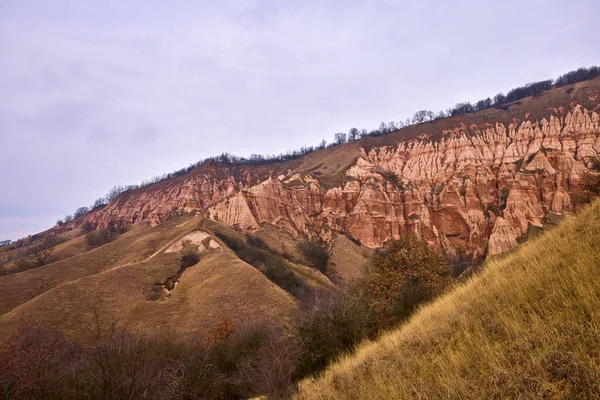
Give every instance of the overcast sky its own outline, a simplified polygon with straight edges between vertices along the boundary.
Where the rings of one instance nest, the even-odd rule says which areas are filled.
[[[460,101],[477,100],[531,81],[553,78],[569,70],[600,63],[598,28],[600,3],[596,0],[551,1],[406,1],[384,0],[361,1],[321,0],[266,1],[54,0],[0,0],[0,239],[15,239],[49,228],[59,218],[102,196],[115,184],[129,184],[183,167],[205,157],[227,152],[245,156],[255,153],[276,153],[332,139],[333,133],[354,127],[376,128],[380,121],[403,120],[419,109],[443,110]]]

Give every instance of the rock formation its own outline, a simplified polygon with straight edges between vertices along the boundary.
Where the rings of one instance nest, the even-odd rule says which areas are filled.
[[[422,235],[451,251],[460,248],[477,257],[498,254],[516,245],[518,237],[527,233],[532,226],[542,227],[549,214],[562,215],[573,211],[573,194],[580,190],[589,159],[600,153],[600,118],[597,111],[574,104],[568,112],[555,112],[539,120],[518,120],[506,125],[500,122],[471,125],[394,142],[387,145],[362,148],[357,160],[345,173],[345,178],[339,186],[325,188],[314,173],[301,174],[291,168],[257,173],[249,165],[241,177],[194,174],[179,182],[120,196],[103,209],[90,213],[86,219],[101,227],[115,221],[131,223],[146,219],[156,224],[173,213],[202,210],[211,218],[248,230],[256,230],[265,222],[297,235],[308,234],[332,241],[336,232],[347,232],[367,246],[378,247],[386,241],[411,232]]]

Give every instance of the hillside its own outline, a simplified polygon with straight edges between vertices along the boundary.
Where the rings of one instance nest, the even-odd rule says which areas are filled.
[[[331,367],[319,379],[303,381],[298,399],[400,399],[565,398],[600,398],[600,277],[598,273],[600,266],[600,200],[596,200],[575,216],[568,218],[550,232],[519,247],[509,254],[486,263],[482,272],[429,305],[425,306],[404,325],[375,342],[364,344],[356,352]]]
[[[337,232],[347,233],[368,247],[380,247],[386,240],[396,239],[409,232],[419,233],[452,253],[460,249],[478,259],[510,250],[524,237],[572,211],[590,160],[600,152],[600,78],[558,88],[502,106],[410,126],[382,136],[368,136],[358,140],[316,151],[291,161],[262,165],[204,163],[188,173],[141,188],[124,192],[109,203],[70,223],[66,228],[76,227],[86,221],[102,229],[111,223],[126,224],[149,220],[154,226],[175,215],[201,209],[208,217],[253,232],[266,223],[273,225],[294,236],[309,235],[333,243]]]
[[[375,248],[383,247],[384,242],[414,233],[443,248],[447,254],[483,259],[509,250],[573,212],[595,158],[600,152],[600,78],[550,90],[503,106],[414,125],[380,136],[371,136],[313,152],[289,161],[258,165],[206,162],[187,172],[144,187],[122,192],[108,203],[70,221],[0,249],[0,339],[10,337],[23,326],[32,325],[60,330],[77,339],[97,314],[108,323],[118,321],[136,335],[164,329],[184,338],[215,325],[221,319],[271,321],[284,327],[311,295],[360,277]],[[298,245],[309,239],[324,249],[326,260],[319,266],[299,252]],[[47,238],[55,238],[52,257],[35,265],[22,265]],[[200,259],[183,267],[188,237],[204,239],[193,246]],[[110,234],[111,229],[118,230],[107,243],[90,244],[90,235]],[[178,242],[178,251],[166,251]],[[218,247],[202,242],[210,238]]]
[[[155,227],[143,223],[134,225],[130,231],[102,246],[44,266],[0,277],[0,340],[11,337],[24,327],[35,326],[41,329],[61,330],[70,339],[79,340],[89,334],[89,329],[96,317],[109,326],[114,322],[139,335],[167,332],[181,338],[201,332],[224,318],[229,318],[234,321],[247,319],[268,320],[283,326],[297,307],[293,297],[268,279],[256,268],[242,261],[217,238],[215,232],[236,233],[227,227],[189,213]],[[178,274],[184,246],[189,243],[199,251],[199,260]],[[68,241],[60,246],[77,246],[83,238],[79,236]],[[305,273],[302,280],[311,283],[317,278]],[[167,284],[170,278],[175,283],[170,289]]]

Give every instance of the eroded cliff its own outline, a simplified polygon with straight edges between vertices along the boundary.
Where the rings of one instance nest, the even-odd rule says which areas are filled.
[[[302,168],[277,167],[254,172],[251,167],[234,175],[210,173],[194,174],[180,181],[117,198],[104,208],[90,213],[86,219],[101,227],[115,221],[130,223],[150,219],[155,225],[173,213],[201,210],[210,217],[247,230],[255,230],[266,222],[295,235],[309,234],[332,240],[337,232],[347,232],[367,246],[375,247],[409,232],[420,234],[452,251],[460,248],[477,257],[498,254],[515,246],[519,237],[535,227],[541,227],[553,215],[563,215],[573,210],[575,196],[580,190],[590,159],[600,153],[600,119],[597,105],[590,110],[572,101],[569,107],[551,109],[545,118],[530,120],[528,114],[513,118],[511,123],[488,122],[422,134],[416,137],[379,146],[362,146],[358,157],[345,172],[344,180],[337,186],[325,188],[318,175],[310,172],[298,173]]]

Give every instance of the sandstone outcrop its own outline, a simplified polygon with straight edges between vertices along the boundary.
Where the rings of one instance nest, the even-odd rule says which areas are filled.
[[[116,199],[103,209],[90,213],[87,219],[101,227],[117,219],[130,223],[148,219],[157,224],[171,213],[199,209],[211,218],[248,230],[256,230],[264,223],[272,224],[294,235],[310,235],[332,240],[337,232],[347,232],[367,246],[378,247],[386,241],[408,233],[420,234],[452,251],[460,248],[477,257],[498,254],[516,245],[519,236],[527,233],[531,226],[543,226],[548,213],[561,215],[573,211],[573,194],[580,190],[589,158],[600,154],[600,118],[597,112],[575,104],[567,113],[556,113],[540,120],[520,120],[506,125],[501,123],[477,125],[442,132],[439,138],[420,137],[361,150],[361,155],[347,171],[341,185],[326,189],[319,182],[318,176],[273,170],[263,176],[249,172],[241,180],[230,177],[219,179],[210,175],[193,175],[180,184]]]

